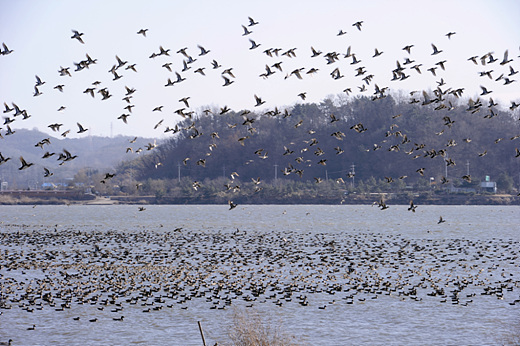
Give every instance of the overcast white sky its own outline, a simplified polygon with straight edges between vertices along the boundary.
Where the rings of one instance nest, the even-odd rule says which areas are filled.
[[[520,20],[520,0],[445,0],[435,1],[397,0],[353,1],[347,0],[301,1],[107,1],[90,0],[86,2],[68,1],[0,0],[0,41],[5,43],[14,53],[0,56],[0,102],[15,103],[33,116],[23,122],[18,116],[11,128],[36,128],[51,133],[48,124],[63,123],[62,130],[71,128],[71,135],[78,136],[76,122],[88,127],[92,135],[122,134],[164,138],[165,125],[173,126],[181,118],[173,112],[185,106],[177,100],[189,96],[190,109],[197,111],[210,107],[227,106],[234,110],[249,109],[262,110],[293,105],[302,100],[296,95],[306,91],[307,102],[318,102],[331,95],[341,94],[345,88],[352,88],[353,96],[360,95],[358,87],[365,83],[356,75],[355,68],[362,66],[374,77],[365,95],[373,95],[374,84],[394,90],[433,90],[442,77],[446,83],[443,88],[465,88],[465,97],[481,94],[481,84],[494,92],[490,95],[504,107],[509,107],[511,101],[520,101],[520,81],[504,86],[503,80],[495,81],[502,73],[509,74],[509,66],[520,71]],[[404,81],[390,81],[398,59],[402,64],[406,56],[421,65],[422,74],[407,69],[410,78]],[[137,89],[130,103],[135,106],[126,124],[117,119],[125,110],[125,86]],[[99,88],[106,87],[113,96],[103,102],[99,93],[93,98],[82,92],[96,81],[101,81]],[[123,67],[117,71],[124,77],[115,81],[109,70],[116,62],[116,55],[130,64],[136,64],[137,73]],[[311,46],[323,52],[341,52],[340,61],[328,66],[324,57],[311,58]],[[491,51],[499,61],[489,65],[475,65],[466,59],[472,56],[481,56]],[[296,49],[296,57],[269,57],[262,52],[267,48]],[[74,72],[74,63],[85,59],[86,53],[98,61],[87,70]],[[187,53],[197,59],[186,72],[182,72],[184,57],[175,52],[187,46]],[[266,71],[264,65],[282,62],[283,72],[278,71],[267,79],[258,76]],[[314,76],[303,73],[303,79],[285,75],[297,68],[320,69]],[[233,68],[233,84],[225,87],[221,73],[224,68]],[[437,67],[437,77],[426,70],[442,60],[446,60],[446,72]],[[175,70],[187,80],[170,87],[165,87],[168,78],[175,80]],[[260,23],[249,28],[252,34],[243,37],[242,25],[248,25],[250,16]],[[39,88],[43,95],[33,97],[36,74],[46,83]],[[343,58],[349,45],[361,63],[351,66],[352,58]],[[148,57],[154,52],[158,53],[161,45],[170,51],[170,56]],[[345,77],[334,81],[329,74],[337,66]],[[84,45],[72,38],[72,28],[83,33]],[[73,77],[59,77],[58,69],[69,66]],[[499,65],[507,48],[512,62],[504,66]],[[255,108],[255,93],[267,102],[261,107]],[[201,57],[197,45],[203,46],[211,52]],[[493,79],[479,76],[479,72],[491,70]],[[147,38],[137,34],[140,28],[148,28]],[[432,43],[444,52],[433,56]],[[223,66],[215,70],[210,66],[213,59]],[[407,45],[414,45],[410,55],[401,49]],[[372,58],[375,48],[384,52],[380,57]],[[261,45],[252,51],[250,38]],[[52,88],[59,84],[65,85],[63,93]],[[351,25],[362,20],[361,32]],[[205,77],[193,71],[204,66]],[[153,107],[164,105],[162,112],[152,112]],[[154,125],[162,119],[164,124],[154,131]],[[170,72],[161,65],[172,62]],[[449,39],[445,36],[448,32],[457,32]],[[340,30],[347,31],[345,35],[337,36]],[[520,74],[508,78],[517,80]]]

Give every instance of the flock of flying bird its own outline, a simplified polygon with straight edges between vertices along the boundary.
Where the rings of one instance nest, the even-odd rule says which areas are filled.
[[[234,301],[244,300],[250,306],[271,301],[280,307],[284,304],[332,309],[333,305],[361,303],[389,295],[409,300],[436,299],[441,303],[468,305],[479,290],[481,295],[494,295],[499,299],[518,286],[518,278],[507,278],[496,264],[477,272],[487,258],[494,258],[498,252],[504,256],[517,256],[517,243],[507,245],[495,239],[489,242],[461,240],[419,240],[412,242],[399,236],[387,235],[314,234],[300,235],[273,230],[259,236],[239,232],[207,235],[195,232],[142,232],[131,239],[125,232],[107,231],[98,235],[107,242],[100,249],[98,238],[87,231],[48,229],[26,232],[22,228],[21,233],[7,232],[0,237],[2,245],[29,244],[28,255],[15,250],[0,263],[9,270],[41,269],[48,272],[25,288],[17,279],[4,280],[9,292],[0,303],[1,308],[10,309],[12,304],[28,312],[52,308],[61,311],[86,303],[96,305],[99,311],[111,308],[115,321],[123,321],[122,310],[132,311],[134,305],[142,306],[145,313],[174,307],[174,302],[183,309],[188,309],[191,299],[204,298],[211,309],[224,309]],[[182,70],[176,71],[168,61],[161,66],[176,77],[167,77],[164,86],[168,88],[185,82],[188,69],[204,77],[208,68],[218,71],[226,88],[237,80],[232,67],[225,68],[214,58],[206,68],[195,63],[211,51],[199,45],[199,57],[193,57],[185,47],[175,52],[183,57]],[[345,54],[334,52],[324,53],[311,46],[312,58],[324,57],[333,80],[344,79],[342,59],[348,59],[360,84],[357,90],[345,87],[344,94],[367,92],[374,77],[362,64],[362,57],[349,46]],[[487,68],[479,76],[508,86],[516,81],[512,77],[517,74],[506,50],[501,61],[491,53],[470,57],[468,62]],[[448,96],[460,98],[464,88],[445,88],[442,76],[432,94],[425,91],[410,93],[410,104],[432,105],[439,111],[454,108]],[[192,124],[185,128],[164,126],[166,133],[186,133],[192,140],[203,135],[197,128],[195,112],[190,108],[190,96],[179,99],[181,106],[174,113],[185,119],[192,119]],[[411,73],[422,74],[422,65],[412,60],[412,44],[402,48],[409,56],[402,61],[397,61],[390,80],[401,81],[411,78]],[[292,78],[300,79],[319,72],[319,68],[284,70],[284,61],[266,65],[259,78],[270,78],[276,73],[285,79]],[[16,133],[9,124],[32,117],[27,110],[14,103],[4,102],[4,124],[6,131],[0,134],[6,137]],[[50,136],[33,145],[45,151],[41,159],[46,160],[56,155],[60,166],[78,157],[64,148],[59,154],[45,150],[51,143]],[[124,74],[138,72],[137,66],[116,56],[115,63],[108,72],[114,82],[122,78]],[[60,67],[58,74],[64,78],[88,69],[98,61],[86,53],[85,59],[75,64],[75,69]],[[106,100],[113,96],[108,87],[101,87],[101,82],[95,81],[83,91],[86,96]],[[117,118],[126,124],[131,118],[134,105],[132,101],[136,88],[125,86],[125,112]],[[262,53],[269,58],[295,59],[297,49],[267,48]],[[469,100],[466,111],[473,113],[488,108],[492,118],[496,104],[491,98],[487,108],[482,100]],[[426,70],[434,76],[444,71],[448,62],[442,59]],[[376,85],[371,98],[375,101],[387,97],[389,88]],[[98,265],[100,258],[114,259],[113,274],[107,275],[106,270]],[[72,129],[62,130],[62,123],[48,124],[48,128],[66,138]],[[250,17],[241,34],[248,37],[259,23]],[[45,81],[37,75],[33,97],[41,97]],[[171,50],[161,46],[148,58],[169,57]],[[281,111],[275,108],[265,113],[270,116],[290,117],[290,110]],[[250,111],[243,111],[244,125],[251,129],[254,121]],[[71,39],[86,45],[85,34],[74,30]],[[449,272],[444,277],[438,269],[440,262],[450,262]],[[59,250],[41,250],[36,244],[56,245],[64,244]],[[325,303],[315,298],[321,293],[335,296],[337,300],[330,300]],[[71,263],[69,272],[61,267],[53,267],[56,257],[63,263]],[[368,130],[362,123],[351,125],[350,130],[362,133]],[[20,157],[19,171],[36,165]],[[257,51],[264,45],[250,38],[250,50]],[[215,270],[218,266],[232,269],[219,272],[222,277],[216,285]],[[490,66],[501,66],[508,70],[497,77]],[[443,55],[443,49],[432,43],[432,56]],[[267,102],[254,94],[254,107],[260,107]],[[14,53],[4,42],[0,54],[4,56]],[[89,129],[77,122],[77,134],[85,134]],[[493,92],[490,88],[482,86],[482,98]],[[53,87],[58,92],[64,92],[67,85],[59,84]],[[364,22],[359,21],[351,25],[361,32]],[[0,154],[0,166],[12,158]],[[382,200],[374,203],[384,210],[389,206]],[[416,253],[424,254],[431,262],[415,258]],[[105,173],[103,183],[114,177],[115,173]],[[43,167],[44,178],[52,176],[50,169]],[[376,59],[384,53],[376,48],[372,57]],[[348,271],[348,275],[333,274],[340,268]],[[445,126],[452,126],[453,120],[445,116]],[[370,259],[375,259],[380,268],[376,272]],[[218,116],[232,111],[225,105]],[[411,201],[408,211],[415,212],[417,206]],[[146,37],[148,29],[140,29],[137,34]],[[308,93],[302,92],[296,96],[305,101]],[[280,274],[279,268],[289,268],[288,275]],[[466,256],[464,261],[449,259],[454,256]],[[251,263],[251,267],[237,267],[237,263]],[[146,150],[153,150],[158,145],[150,142]],[[330,115],[330,122],[342,121],[334,115]],[[511,101],[510,110],[514,110],[520,105]],[[151,112],[162,112],[163,106],[157,106]],[[144,150],[129,147],[127,151],[140,152]],[[229,201],[230,210],[236,208],[236,203]],[[450,31],[446,36],[450,40],[456,33]],[[193,189],[199,188],[201,183],[193,182]],[[163,126],[161,120],[155,126],[155,130]],[[211,137],[218,140],[218,133],[212,133]],[[242,137],[238,140],[242,145],[247,138]],[[440,216],[438,224],[447,222]],[[148,265],[143,270],[141,264],[147,261]],[[142,253],[142,244],[149,249]],[[341,29],[337,36],[347,34]],[[171,249],[162,249],[166,243]],[[510,305],[520,302],[517,298]],[[233,171],[232,178],[239,174]]]
[[[188,70],[205,77],[209,68],[219,71],[223,81],[222,87],[227,87],[235,83],[236,77],[232,67],[223,67],[216,59],[212,59],[207,67],[196,63],[212,51],[198,44],[199,53],[194,57],[186,46],[175,51],[182,59],[182,68],[175,70],[172,62],[165,62],[161,67],[176,77],[167,77],[164,87],[172,87],[186,81]],[[367,92],[375,76],[363,66],[361,56],[349,46],[344,54],[334,51],[325,53],[311,46],[311,58],[324,57],[326,66],[330,66],[330,75],[332,79],[339,80],[346,76],[340,71],[345,69],[345,63],[340,63],[344,59],[351,59],[349,64],[354,70],[354,78],[359,79],[358,93]],[[501,61],[493,52],[468,57],[468,62],[490,69],[479,72],[480,77],[488,78],[496,83],[500,82],[506,85],[516,82],[512,77],[518,73],[511,64],[512,60],[506,50]],[[441,75],[432,95],[425,91],[410,91],[410,103],[424,106],[435,105],[435,110],[453,110],[454,106],[449,98],[461,98],[465,88],[442,88],[447,84]],[[186,96],[178,100],[181,106],[173,112],[184,119],[192,119],[191,125],[186,127],[172,126],[165,126],[164,133],[175,134],[181,132],[193,139],[203,135],[197,128],[195,112],[190,109],[190,97]],[[396,66],[392,71],[391,81],[403,81],[412,77],[411,73],[422,74],[423,65],[412,60],[414,44],[409,44],[401,49],[408,54],[404,59],[396,61]],[[291,71],[284,71],[285,60],[265,65],[265,71],[258,77],[266,79],[277,73],[284,75],[283,79],[293,78],[302,79],[307,75],[319,73],[319,68],[298,68]],[[20,117],[25,120],[31,117],[26,110],[13,103],[4,102],[4,123],[6,130],[3,135],[8,136],[16,133],[9,125]],[[113,81],[121,79],[126,71],[137,72],[136,64],[129,62],[115,55],[115,63],[108,71]],[[85,59],[74,63],[75,68],[60,66],[58,72],[60,76],[68,77],[88,69],[98,61],[86,53]],[[127,124],[135,106],[132,101],[136,88],[125,86],[123,113],[116,118]],[[297,48],[266,48],[261,52],[268,58],[293,59],[297,57]],[[103,102],[113,96],[107,86],[102,87],[100,81],[95,81],[82,92],[94,98],[99,94]],[[251,51],[261,51],[263,44],[249,38],[258,22],[249,16],[247,25],[242,25],[243,35],[249,39]],[[449,62],[445,59],[439,58],[438,62],[425,70],[436,76],[445,70]],[[381,87],[376,84],[371,98],[375,101],[387,97],[389,86]],[[472,113],[485,109],[483,101],[470,99],[466,110]],[[161,45],[157,51],[152,52],[149,58],[155,60],[160,57],[170,57],[171,49],[165,48]],[[65,149],[57,156],[61,166],[77,157]],[[241,113],[251,135],[255,130],[252,124],[256,117],[248,118],[252,111],[246,110]],[[42,95],[41,88],[47,83],[37,75],[34,87],[34,98]],[[289,117],[291,111],[286,109],[282,112],[276,107],[263,115]],[[52,123],[47,126],[64,137],[72,130],[61,131],[62,123]],[[81,44],[85,44],[84,33],[74,30],[71,40],[76,40]],[[443,49],[432,43],[431,56],[442,56]],[[351,130],[361,133],[367,130],[362,123],[351,125]],[[267,102],[255,93],[254,98],[254,107],[259,107]],[[497,105],[491,97],[488,106],[491,118],[496,115],[494,110]],[[19,170],[24,170],[34,165],[21,157]],[[34,145],[43,149],[50,144],[50,136]],[[0,55],[8,55],[14,52],[4,43]],[[500,65],[507,70],[498,76],[492,74],[497,72],[489,66],[496,66],[497,71]],[[483,98],[493,92],[490,88],[481,85]],[[77,121],[78,135],[89,131]],[[445,125],[452,127],[453,122],[448,115],[443,118]],[[359,21],[352,24],[358,31],[362,31],[363,21]],[[225,106],[220,108],[219,115],[224,115],[232,110]],[[384,53],[376,48],[371,58],[376,59]],[[41,159],[48,159],[57,153],[46,151]],[[125,151],[140,153],[144,149],[128,147]],[[65,84],[59,84],[53,87],[59,92],[64,92]],[[136,33],[146,38],[148,29],[141,29]],[[157,147],[156,142],[147,144],[146,150],[151,150]],[[0,154],[0,165],[11,159]],[[351,86],[342,90],[347,95],[354,93]],[[49,177],[53,174],[49,169],[44,167],[44,176]],[[513,111],[520,105],[512,101],[509,109]],[[151,112],[162,112],[163,104],[154,108]],[[450,40],[457,33],[449,31],[445,36]],[[163,126],[163,119],[153,126],[155,130]],[[302,92],[297,95],[303,101],[307,96],[307,92]],[[243,146],[249,135],[237,139]],[[388,208],[383,200],[378,203],[382,210]],[[344,138],[344,133],[338,131],[335,135],[340,139]],[[193,184],[194,190],[201,186],[196,180]],[[336,36],[342,36],[347,33],[340,29]],[[106,182],[113,174],[108,173],[102,182]],[[331,122],[341,120],[330,114]],[[237,206],[233,202],[229,201],[230,210]],[[196,164],[204,165],[204,159],[199,159]],[[210,137],[218,139],[218,133],[212,133]],[[516,157],[520,156],[520,150],[516,148]],[[412,202],[409,210],[416,211]],[[62,111],[67,107],[61,106],[57,111]],[[213,112],[208,109],[203,112],[208,114]],[[186,158],[184,162],[185,166],[190,158]],[[158,161],[156,168],[163,165]],[[322,179],[315,178],[318,184]],[[425,173],[418,169],[419,175]],[[267,154],[260,152],[259,156]]]

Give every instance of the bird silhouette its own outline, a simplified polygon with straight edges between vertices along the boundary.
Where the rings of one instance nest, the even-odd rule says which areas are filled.
[[[262,44],[257,44],[254,40],[250,39],[249,40],[251,44],[251,47],[248,49],[252,50],[257,48]]]
[[[248,35],[252,33],[253,32],[249,30],[246,26],[242,25],[243,31],[244,31],[242,35],[244,36]]]
[[[22,170],[26,169],[33,165],[35,164],[33,163],[27,163],[23,157],[21,155],[19,159],[21,163],[21,166],[17,169]]]
[[[451,39],[452,36],[456,34],[456,32],[448,32],[445,36],[449,37],[447,38],[450,39]]]
[[[85,35],[83,34],[85,33],[81,33],[76,30],[72,30],[73,34],[71,37],[73,39],[77,39],[80,43],[84,44],[84,42],[81,36]]]
[[[87,129],[85,129],[78,121],[77,123],[78,129],[78,131],[76,132],[80,134],[85,132],[89,130]]]
[[[53,173],[49,171],[50,170],[44,167],[44,177],[49,177],[53,175]]]
[[[485,86],[480,86],[481,90],[482,88],[482,93],[479,95],[484,96],[489,94],[493,91],[488,91],[487,88],[483,87]]]
[[[224,83],[223,86],[227,86],[231,85],[234,81],[233,81],[228,78],[224,76],[221,77],[224,79]]]
[[[431,45],[433,50],[432,55],[436,55],[442,52],[442,50],[440,50],[432,43]]]
[[[10,50],[5,43],[2,43],[3,50],[1,50],[1,55],[6,55],[10,54],[15,50]]]
[[[263,105],[266,102],[264,101],[259,97],[256,95],[254,95],[255,100],[256,102],[255,107]]]
[[[4,163],[5,163],[11,159],[10,157],[4,157],[0,151],[0,165]]]
[[[360,31],[361,31],[361,28],[363,21],[359,21],[351,25],[354,26]]]

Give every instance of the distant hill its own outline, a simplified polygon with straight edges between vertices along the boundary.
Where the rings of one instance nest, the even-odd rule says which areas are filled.
[[[136,154],[131,152],[126,152],[128,147],[136,150],[140,147],[144,147],[154,139],[146,138],[137,138],[134,144],[129,142],[135,138],[129,136],[101,137],[87,135],[81,138],[63,138],[53,137],[37,130],[17,129],[15,133],[0,139],[0,151],[5,158],[10,157],[9,161],[0,165],[0,180],[8,182],[10,188],[25,188],[29,186],[34,189],[44,182],[60,183],[72,178],[78,170],[88,167],[94,170],[113,170],[122,161],[135,158]],[[61,165],[58,156],[64,149],[77,157]],[[19,159],[21,155],[29,163],[34,163],[34,167],[21,171],[17,169],[21,166]],[[47,168],[54,174],[45,179],[43,167]],[[45,139],[49,139],[50,144],[45,144],[41,147],[36,145]],[[55,153],[52,157],[43,159],[42,157],[46,152]]]

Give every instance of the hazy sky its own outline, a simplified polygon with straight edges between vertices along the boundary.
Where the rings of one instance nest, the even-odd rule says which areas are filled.
[[[482,85],[494,92],[483,97],[486,101],[491,96],[505,108],[513,101],[520,102],[520,81],[504,86],[504,80],[494,81],[502,74],[507,77],[511,68],[520,71],[520,20],[520,1],[510,0],[372,1],[329,0],[321,1],[86,1],[50,1],[0,0],[0,39],[14,52],[0,56],[0,102],[15,103],[33,116],[26,121],[19,117],[10,125],[13,129],[36,127],[51,134],[48,124],[63,123],[61,130],[72,129],[70,136],[78,136],[76,122],[88,127],[92,135],[122,134],[165,138],[164,129],[183,119],[173,111],[185,107],[178,99],[190,97],[188,111],[227,106],[234,110],[248,109],[262,111],[278,107],[290,106],[303,100],[297,95],[306,91],[306,102],[319,102],[328,96],[342,94],[343,89],[352,88],[351,97],[373,94],[375,84],[393,91],[434,90],[442,79],[446,83],[442,88],[465,88],[464,97],[479,96]],[[416,62],[404,66],[410,78],[403,81],[390,81],[398,59],[402,65],[407,57]],[[126,124],[116,118],[126,112],[125,86],[137,89],[130,101],[134,106]],[[82,92],[96,81],[101,81],[96,90],[106,87],[112,96],[105,101],[97,91],[94,98]],[[467,59],[472,56],[480,57],[490,52],[499,60],[492,64],[476,65]],[[98,63],[76,73],[74,63],[85,59],[87,53]],[[188,65],[190,69],[182,73],[184,56],[175,52],[183,47],[196,61]],[[128,63],[116,71],[123,77],[115,81],[109,70],[117,63],[116,55]],[[266,78],[260,77],[266,67],[280,62],[283,69]],[[222,70],[233,67],[233,84],[223,87]],[[329,52],[340,52],[339,61],[329,65],[323,55]],[[446,70],[436,69],[437,77],[426,70],[444,59]],[[177,71],[187,80],[165,88],[168,78],[175,80]],[[148,57],[161,46],[169,50],[169,56]],[[375,76],[362,94],[359,89],[365,82],[361,79],[370,73]],[[46,83],[38,88],[42,95],[33,96],[37,75]],[[349,46],[360,63],[352,65],[352,58],[343,58]],[[279,56],[269,57],[263,51],[270,48],[281,48]],[[84,44],[71,38],[73,29],[83,33]],[[72,77],[58,75],[59,67],[70,67]],[[505,50],[509,50],[510,64],[500,66]],[[343,77],[335,81],[329,74],[338,67]],[[295,47],[296,57],[289,58],[280,54]],[[365,66],[366,74],[356,77],[356,67]],[[267,102],[256,108],[255,93]],[[303,67],[301,80],[289,73]],[[311,46],[324,53],[311,59]],[[200,57],[198,44],[211,51]],[[148,28],[147,37],[136,34],[140,28]],[[409,67],[421,63],[421,75]],[[414,45],[410,55],[401,48],[407,45]],[[216,60],[222,67],[213,70],[211,60]],[[442,52],[433,56],[432,42]],[[363,20],[361,31],[351,24]],[[261,46],[251,50],[251,38]],[[493,70],[491,79],[479,73]],[[53,88],[58,84],[64,84],[63,93]],[[253,32],[245,37],[242,25]],[[259,22],[249,27],[249,16]],[[135,63],[136,72],[124,68]],[[172,73],[162,66],[171,62]],[[311,67],[319,70],[314,74],[306,74]],[[384,53],[373,58],[375,48]],[[205,76],[193,71],[203,67]],[[457,32],[450,39],[445,35],[449,32]],[[162,112],[151,110],[162,105]],[[518,80],[519,74],[507,78]],[[162,125],[153,129],[162,118]],[[340,30],[347,32],[338,36]]]

